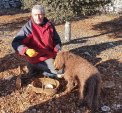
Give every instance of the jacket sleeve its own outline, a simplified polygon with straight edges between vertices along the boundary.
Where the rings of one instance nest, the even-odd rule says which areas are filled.
[[[55,51],[57,51],[61,50],[61,46],[62,46],[60,37],[57,32],[54,26],[55,25],[52,25],[54,32],[54,41],[56,45],[54,48]]]
[[[28,47],[22,44],[22,42],[30,33],[31,35],[31,30],[32,32],[31,27],[31,22],[30,21],[26,23],[21,29],[13,40],[12,42],[12,46],[16,52],[17,51],[20,55],[24,55],[24,54]]]

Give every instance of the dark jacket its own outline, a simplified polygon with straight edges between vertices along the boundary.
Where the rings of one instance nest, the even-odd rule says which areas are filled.
[[[25,24],[17,35],[12,42],[12,45],[16,52],[17,51],[20,55],[24,55],[27,58],[29,62],[34,64],[39,62],[42,61],[43,61],[49,58],[55,58],[56,55],[61,46],[61,41],[59,36],[56,31],[54,26],[47,20],[49,19],[44,18],[44,20],[42,24],[40,25],[35,24],[31,18],[26,24]],[[33,57],[28,57],[25,53],[28,48],[31,48],[36,50],[39,54],[37,56]]]

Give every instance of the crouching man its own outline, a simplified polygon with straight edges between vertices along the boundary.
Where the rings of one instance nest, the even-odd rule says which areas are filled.
[[[53,62],[57,54],[57,52],[61,50],[61,41],[59,36],[55,28],[52,24],[45,16],[45,10],[43,6],[39,5],[34,5],[31,11],[31,17],[29,21],[24,25],[13,40],[12,42],[12,46],[17,53],[18,51],[18,53],[26,58],[28,62],[29,75],[33,76],[37,74],[38,74],[39,71],[42,71],[44,76],[55,77],[60,78],[61,76],[58,71],[56,71],[54,67]]]

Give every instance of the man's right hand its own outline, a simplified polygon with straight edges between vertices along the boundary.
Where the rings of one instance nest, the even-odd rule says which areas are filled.
[[[39,53],[37,52],[33,49],[28,49],[27,48],[26,53],[29,57],[34,57]]]

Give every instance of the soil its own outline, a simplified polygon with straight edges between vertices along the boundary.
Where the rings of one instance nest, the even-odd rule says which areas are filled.
[[[68,50],[85,58],[98,68],[99,71],[103,74],[102,78],[103,82],[103,89],[99,100],[100,104],[99,105],[99,109],[97,113],[122,113],[122,15],[98,15],[96,16],[92,16],[83,18],[76,21],[71,21],[71,41],[66,43],[64,36],[64,24],[56,26],[56,29],[60,36],[62,41],[64,50]],[[6,15],[0,16],[0,113],[80,113],[91,112],[89,111],[84,111],[84,109],[77,106],[78,98],[78,93],[77,89],[76,89],[69,93],[58,93],[52,96],[48,96],[44,94],[37,94],[28,90],[29,84],[28,80],[24,86],[17,90],[15,83],[16,83],[16,79],[19,75],[27,73],[26,62],[25,60],[14,52],[11,46],[11,42],[16,34],[24,24],[30,17],[30,13],[20,13],[18,14],[10,15]],[[110,109],[100,109],[107,106]],[[61,78],[61,83],[65,82]],[[65,85],[61,88],[64,89]],[[22,67],[22,70],[19,68]]]

